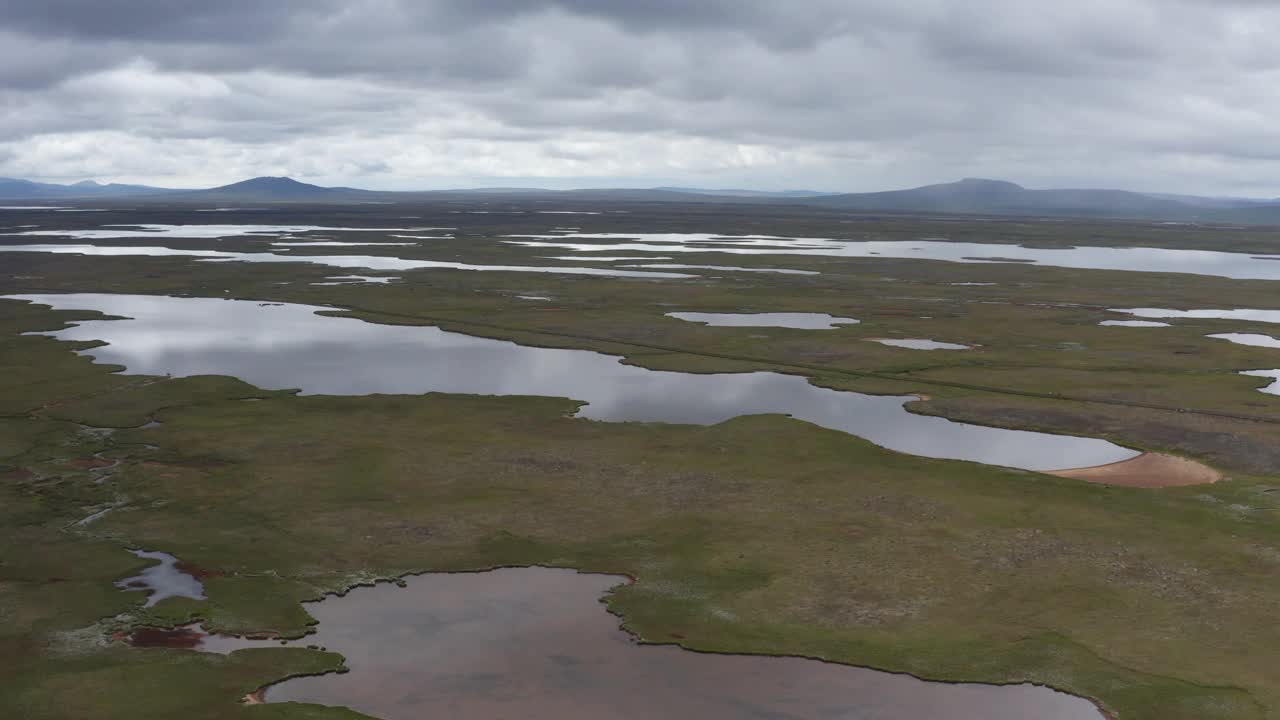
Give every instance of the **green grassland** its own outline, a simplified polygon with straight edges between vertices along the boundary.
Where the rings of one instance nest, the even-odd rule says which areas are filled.
[[[117,374],[72,353],[76,346],[27,333],[94,316],[0,300],[0,640],[0,705],[25,718],[340,718],[353,712],[295,705],[241,706],[242,695],[286,676],[335,670],[338,655],[295,647],[240,651],[227,657],[113,644],[110,633],[140,624],[172,625],[199,618],[215,630],[303,635],[310,620],[300,602],[366,582],[422,572],[539,564],[634,575],[637,581],[609,597],[609,607],[642,639],[711,651],[806,655],[944,680],[1042,683],[1095,699],[1120,719],[1280,718],[1280,684],[1274,682],[1280,598],[1280,399],[1256,392],[1265,381],[1235,372],[1280,366],[1280,353],[1203,338],[1206,333],[1267,329],[1238,321],[1186,321],[1155,329],[1097,327],[1109,307],[1280,307],[1271,283],[1205,277],[897,260],[685,255],[678,262],[791,267],[821,271],[817,277],[716,272],[719,278],[661,281],[430,270],[407,272],[393,285],[310,286],[345,271],[306,265],[214,265],[183,258],[102,258],[6,254],[0,292],[126,292],[248,298],[327,305],[373,322],[423,324],[529,344],[599,350],[645,367],[705,373],[764,369],[803,374],[824,385],[867,392],[929,395],[910,409],[980,423],[1090,435],[1201,459],[1228,475],[1218,485],[1158,490],[1106,487],[1034,473],[896,454],[847,435],[774,416],[740,418],[710,427],[573,420],[573,399],[443,395],[327,397],[264,391],[229,378],[158,378]],[[149,609],[111,584],[143,567],[125,548],[161,549],[207,571],[207,601],[167,600]],[[663,317],[675,310],[828,312],[864,321],[833,331],[706,327]],[[483,238],[525,229],[515,223],[417,249],[422,257],[508,264],[568,264]],[[725,218],[717,230],[827,235],[814,219]],[[1024,224],[1049,244],[1092,241],[1097,232],[1147,233],[1141,226]],[[913,352],[866,341],[898,335],[981,345],[966,352]],[[713,218],[668,216],[652,212],[655,229],[705,230]],[[873,230],[892,237],[945,234],[893,218]],[[105,483],[86,461],[98,455],[122,463]],[[182,245],[252,250],[254,241],[242,239]],[[110,505],[115,510],[83,528],[74,522]],[[553,303],[522,302],[516,294],[549,295]],[[1264,246],[1262,230],[1233,241]]]

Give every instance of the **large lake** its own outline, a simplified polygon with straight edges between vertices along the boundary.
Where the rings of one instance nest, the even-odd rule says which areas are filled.
[[[940,239],[901,241],[864,241],[778,236],[726,236],[702,233],[587,233],[559,231],[545,234],[508,236],[505,242],[527,247],[575,251],[573,256],[558,255],[555,259],[596,260],[645,260],[644,252],[657,254],[649,260],[664,259],[675,254],[698,253],[924,259],[966,263],[1025,263],[1069,268],[1186,273],[1241,279],[1280,280],[1280,261],[1280,255],[1263,256],[1205,250],[1132,247],[1091,247],[1037,248],[995,243],[953,242]],[[322,236],[298,236],[297,233],[381,233],[393,239],[447,239],[453,235],[405,235],[399,233],[452,230],[432,227],[334,227],[299,225],[106,225],[92,229],[58,230],[41,229],[2,233],[1,237],[74,238],[91,242],[77,245],[56,243],[0,246],[0,251],[49,252],[122,255],[182,255],[248,262],[311,262],[343,267],[399,270],[437,268],[523,272],[548,272],[623,277],[677,278],[690,276],[684,273],[643,272],[647,270],[742,271],[810,275],[813,271],[766,267],[749,268],[700,264],[654,263],[607,268],[474,265],[456,262],[407,259],[384,256],[298,255],[190,250],[160,247],[96,246],[91,241],[134,238],[172,240],[247,237],[295,247],[330,248],[343,245],[402,245],[394,242],[378,242],[377,238],[341,241]]]
[[[666,255],[678,253],[721,253],[741,255],[772,255],[900,258],[938,260],[966,263],[1001,263],[1016,262],[1068,268],[1187,273],[1242,279],[1280,279],[1280,263],[1259,261],[1258,255],[1214,251],[1132,247],[1097,247],[1033,248],[1016,245],[929,240],[907,241],[862,241],[764,236],[727,236],[687,233],[673,234],[556,233],[547,235],[515,236],[509,242],[528,247],[566,249],[585,254],[601,252],[618,253],[652,252]],[[1263,259],[1280,259],[1280,256],[1267,256]]]
[[[67,340],[101,340],[109,344],[83,351],[103,363],[124,365],[131,374],[188,376],[206,374],[230,375],[267,389],[299,388],[303,393],[339,395],[446,393],[553,396],[586,401],[578,416],[601,421],[646,421],[708,425],[744,415],[777,413],[862,437],[891,450],[930,457],[958,459],[1033,470],[1050,470],[1101,465],[1134,457],[1139,453],[1099,439],[985,427],[909,413],[903,405],[913,397],[867,395],[815,387],[803,377],[768,372],[700,374],[650,370],[621,363],[618,357],[588,351],[540,348],[444,331],[436,327],[379,325],[352,318],[316,315],[323,307],[202,298],[99,294],[10,295],[62,309],[94,310],[128,320],[91,320],[47,335]]]

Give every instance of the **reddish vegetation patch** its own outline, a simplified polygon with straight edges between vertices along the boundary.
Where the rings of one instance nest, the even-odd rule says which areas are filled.
[[[24,468],[14,468],[0,472],[0,480],[24,482],[35,478],[35,473]]]
[[[128,636],[129,644],[134,647],[158,647],[184,649],[193,649],[197,647],[205,636],[203,633],[187,628],[166,629],[145,627],[136,629]]]
[[[1207,466],[1189,459],[1157,453],[1146,453],[1130,460],[1100,466],[1051,472],[1056,476],[1083,480],[1096,483],[1141,488],[1174,487],[1214,483],[1222,478],[1221,473]]]

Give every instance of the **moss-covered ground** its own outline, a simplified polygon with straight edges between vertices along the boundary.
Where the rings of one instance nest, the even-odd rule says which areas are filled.
[[[1176,275],[879,259],[682,256],[679,262],[794,267],[822,274],[788,276],[719,272],[688,280],[622,280],[535,274],[413,271],[391,285],[314,286],[322,277],[352,272],[315,266],[200,263],[188,259],[0,254],[0,292],[120,292],[234,297],[327,305],[374,322],[424,324],[523,343],[599,350],[647,367],[702,372],[774,369],[854,391],[929,395],[911,409],[967,421],[1090,435],[1200,459],[1227,474],[1218,485],[1158,490],[1116,488],[975,464],[900,455],[847,435],[776,417],[743,417],[712,427],[602,423],[572,419],[572,399],[438,395],[334,398],[263,391],[228,377],[160,378],[118,374],[73,353],[77,346],[30,334],[92,315],[0,300],[0,706],[20,718],[340,718],[347,711],[292,705],[241,706],[242,695],[281,677],[336,669],[338,655],[293,647],[243,651],[225,656],[123,646],[111,634],[138,624],[172,625],[199,618],[214,630],[302,635],[310,621],[299,602],[363,582],[417,572],[539,563],[635,576],[609,603],[643,639],[706,650],[808,655],[946,680],[1043,683],[1095,699],[1120,719],[1280,718],[1276,617],[1280,601],[1280,399],[1257,392],[1265,380],[1237,375],[1243,369],[1280,367],[1280,352],[1203,338],[1211,332],[1267,332],[1252,323],[1184,319],[1165,329],[1098,327],[1110,307],[1280,307],[1275,283]],[[1150,244],[1269,252],[1280,246],[1266,230],[1163,229],[1139,224],[857,219],[856,227],[811,212],[635,207],[627,217],[573,217],[585,230],[663,230],[955,239],[1050,244]],[[439,208],[413,208],[411,225],[463,225],[458,238],[411,248],[355,251],[494,264],[567,264],[493,239],[502,234],[547,230],[527,216],[478,220]],[[207,601],[172,599],[143,610],[140,596],[112,587],[145,565],[125,548],[161,549],[204,571]],[[664,317],[674,311],[823,311],[864,321],[832,331],[706,327]],[[382,225],[408,209],[286,208],[269,222]],[[866,341],[896,335],[981,345],[965,352],[916,352]],[[167,240],[173,246],[261,251],[262,240]],[[136,214],[135,222],[198,221],[178,208]],[[105,483],[92,458],[122,461]],[[83,527],[75,521],[113,505],[113,511]]]

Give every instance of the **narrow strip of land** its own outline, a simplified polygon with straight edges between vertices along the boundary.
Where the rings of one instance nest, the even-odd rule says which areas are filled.
[[[428,323],[461,325],[513,333],[536,334],[592,342],[600,342],[672,353],[806,370],[812,373],[824,373],[921,385],[925,385],[1039,399],[1166,411],[1280,425],[1280,418],[1147,402],[1077,396],[1059,393],[1047,393],[985,385],[916,377],[904,377],[888,373],[809,364],[794,361],[693,349],[594,335],[525,327],[517,327],[487,322],[449,317],[396,312],[350,305],[332,306],[334,310],[347,310],[355,313],[424,321]]]

